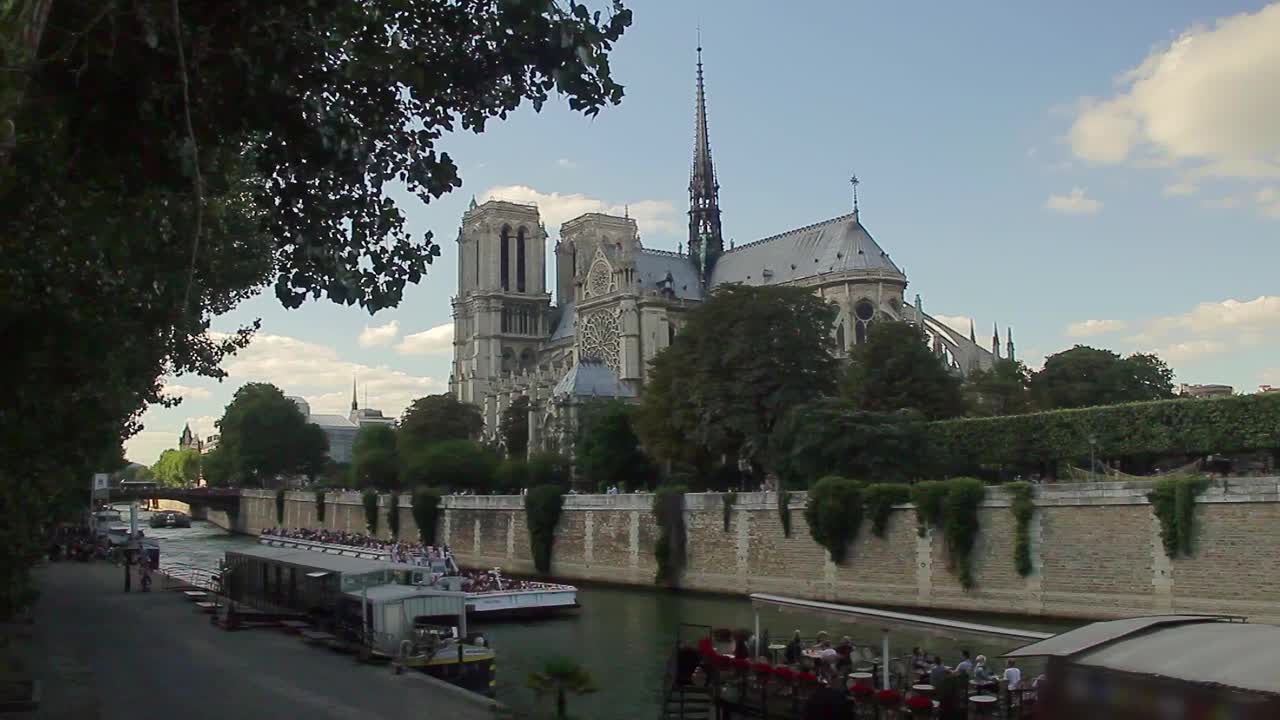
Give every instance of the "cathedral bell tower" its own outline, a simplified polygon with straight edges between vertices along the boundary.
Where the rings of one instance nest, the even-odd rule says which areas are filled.
[[[718,195],[719,187],[713,166],[709,139],[700,44],[697,49],[695,132],[695,146],[689,188],[690,198],[689,221],[689,256],[698,268],[704,283],[709,280],[715,261],[723,252],[723,243]]]

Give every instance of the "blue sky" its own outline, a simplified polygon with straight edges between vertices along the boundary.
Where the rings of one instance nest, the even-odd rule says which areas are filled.
[[[455,290],[455,242],[460,217],[471,195],[537,202],[553,239],[561,222],[585,211],[630,209],[647,246],[674,249],[683,239],[692,138],[695,28],[701,22],[711,132],[726,237],[742,243],[849,211],[849,175],[857,172],[863,222],[909,276],[908,294],[921,293],[926,310],[989,337],[993,322],[1012,327],[1021,357],[1036,367],[1045,355],[1081,342],[1122,351],[1157,351],[1176,369],[1179,382],[1226,382],[1245,392],[1280,378],[1280,3],[1169,1],[920,5],[842,0],[811,2],[632,0],[635,22],[612,56],[615,77],[627,87],[623,104],[589,120],[559,105],[523,110],[479,136],[459,133],[441,144],[460,163],[464,188],[428,206],[396,193],[415,231],[432,231],[443,250],[432,271],[396,308],[376,315],[319,301],[287,312],[267,293],[214,323],[221,330],[261,317],[263,330],[252,346],[224,364],[232,376],[220,384],[198,377],[173,378],[168,387],[185,401],[175,409],[151,408],[144,417],[145,430],[126,444],[129,459],[147,463],[175,442],[185,421],[205,435],[241,383],[265,380],[309,399],[315,412],[346,412],[354,375],[373,406],[397,414],[412,398],[446,388],[450,359],[450,298]]]

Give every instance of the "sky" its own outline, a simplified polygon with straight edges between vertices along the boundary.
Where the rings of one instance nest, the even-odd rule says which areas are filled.
[[[240,384],[267,381],[310,402],[313,412],[346,413],[356,378],[362,403],[396,415],[415,397],[447,390],[458,226],[471,196],[537,203],[554,244],[561,223],[585,211],[630,212],[647,247],[674,250],[685,238],[688,176],[692,152],[695,49],[701,25],[711,144],[719,181],[724,237],[742,243],[847,213],[851,206],[849,177],[857,173],[862,222],[904,270],[926,311],[966,331],[972,318],[982,339],[1011,327],[1020,357],[1035,369],[1045,356],[1080,343],[1127,352],[1156,352],[1175,369],[1177,382],[1230,384],[1243,393],[1280,379],[1280,3],[1168,0],[1122,2],[928,4],[839,0],[781,3],[752,0],[630,0],[635,22],[611,55],[613,74],[627,89],[622,104],[586,119],[559,101],[536,113],[528,106],[483,133],[447,135],[439,146],[459,162],[464,187],[428,205],[392,188],[413,232],[432,233],[443,251],[430,272],[395,308],[375,314],[319,300],[289,312],[268,291],[214,322],[224,332],[260,317],[263,326],[251,345],[223,363],[228,378],[168,377],[167,393],[184,398],[179,407],[147,409],[143,431],[126,442],[128,459],[149,464],[175,444],[185,422],[206,436]]]

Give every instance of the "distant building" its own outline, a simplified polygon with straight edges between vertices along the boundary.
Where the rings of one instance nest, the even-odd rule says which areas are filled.
[[[360,408],[357,401],[356,389],[354,381],[350,412],[346,417],[336,414],[314,414],[306,400],[296,396],[288,397],[298,408],[306,421],[320,427],[328,439],[330,459],[338,463],[350,463],[352,447],[360,427],[371,425],[382,425],[395,426],[395,418],[385,417],[380,409]]]
[[[1178,391],[1178,395],[1196,398],[1228,397],[1234,394],[1234,389],[1232,386],[1216,384],[1181,384]]]
[[[1259,388],[1258,393],[1261,394],[1275,393],[1280,392],[1280,388],[1274,387],[1270,385],[1260,385]]]

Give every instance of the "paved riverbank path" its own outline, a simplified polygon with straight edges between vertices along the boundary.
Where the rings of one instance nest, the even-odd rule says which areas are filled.
[[[309,720],[364,720],[433,717],[467,720],[496,717],[489,707],[412,674],[396,676],[386,667],[362,666],[348,656],[306,646],[298,638],[270,628],[227,632],[215,627],[178,592],[123,593],[122,569],[105,564],[55,563],[37,572],[41,594],[36,613],[33,668],[44,684],[42,707],[37,717],[82,720],[112,720],[266,718],[305,718]]]

